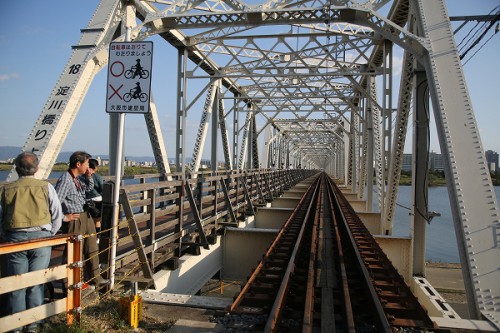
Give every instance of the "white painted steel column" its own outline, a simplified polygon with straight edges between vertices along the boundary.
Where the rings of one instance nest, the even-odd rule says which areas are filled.
[[[181,167],[183,186],[186,178],[186,153],[185,155],[186,144],[185,146],[187,132],[186,134],[187,102],[187,95],[188,77],[187,79],[188,71],[188,49],[184,47],[182,61],[183,59],[182,68],[182,106],[179,110],[180,112],[181,132],[178,133],[181,135],[180,146],[180,160],[183,166]],[[181,217],[181,224],[182,226],[182,219]],[[183,204],[180,205],[183,207]],[[180,216],[182,217],[182,214]]]
[[[217,165],[218,145],[217,146],[218,140],[218,131],[219,125],[218,121],[219,115],[219,108],[222,104],[218,102],[222,98],[220,88],[221,84],[219,79],[214,87],[215,91],[215,97],[213,103],[212,115],[211,148],[211,171],[217,171],[218,167]]]
[[[122,168],[123,145],[125,114],[123,113],[119,113],[117,119],[117,126],[118,128],[116,133],[117,137],[116,144],[115,175],[115,181],[113,199],[113,210],[112,219],[113,225],[111,231],[111,239],[110,262],[110,288],[113,288],[115,279],[114,275],[116,268],[116,259],[117,243],[118,233],[119,209],[119,198]]]
[[[429,52],[423,59],[428,74],[429,88],[432,100],[437,132],[443,157],[450,198],[451,207],[467,296],[467,301],[472,319],[480,319],[483,315],[490,320],[500,329],[500,250],[500,213],[485,158],[479,131],[453,35],[444,0],[425,1],[418,0],[419,16],[418,22],[430,44]]]

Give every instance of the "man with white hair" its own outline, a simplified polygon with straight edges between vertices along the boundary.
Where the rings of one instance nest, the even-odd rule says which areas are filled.
[[[20,179],[5,185],[1,192],[0,217],[0,233],[2,241],[11,242],[21,242],[55,235],[61,226],[63,218],[61,203],[53,186],[46,181],[37,179],[34,176],[38,169],[39,161],[35,153],[23,152],[15,158],[15,167]],[[51,247],[44,247],[12,253],[5,255],[7,275],[11,276],[48,268],[51,255]],[[8,296],[7,312],[13,314],[42,305],[44,298],[44,285],[41,284],[11,292]],[[27,328],[28,332],[35,330],[40,322],[31,324]]]

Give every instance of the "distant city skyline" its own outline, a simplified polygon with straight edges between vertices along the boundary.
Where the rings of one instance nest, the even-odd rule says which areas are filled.
[[[486,150],[485,153],[485,155],[489,170],[493,172],[497,172],[500,170],[499,159],[499,154],[495,151],[490,150]]]

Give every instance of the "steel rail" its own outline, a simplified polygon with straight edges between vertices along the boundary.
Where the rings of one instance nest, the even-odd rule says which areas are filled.
[[[273,253],[279,246],[279,244],[290,230],[295,218],[306,201],[306,199],[311,191],[312,185],[301,199],[289,218],[287,220],[284,225],[280,230],[277,236],[268,249],[263,257],[264,259],[259,262],[258,266],[257,266],[245,285],[242,289],[230,308],[230,312],[234,312],[237,308],[241,306],[242,301],[252,285],[257,279],[257,278],[264,268],[266,263],[265,258],[269,258]]]
[[[283,306],[289,286],[290,277],[294,270],[295,266],[295,260],[301,244],[304,240],[304,231],[307,225],[311,211],[315,203],[314,199],[308,203],[307,211],[302,224],[293,250],[289,260],[285,274],[275,299],[275,301],[271,309],[264,331],[266,333],[271,332],[275,332],[279,322],[278,322],[284,307]],[[319,180],[314,185],[314,191],[312,197],[316,199],[319,189]],[[304,199],[307,195],[303,195]]]
[[[318,197],[315,212],[314,221],[312,229],[311,242],[308,267],[306,293],[302,324],[302,332],[309,333],[313,331],[314,325],[314,307],[316,272],[316,264],[318,247],[319,229],[320,221],[322,220],[323,206],[321,203],[323,199],[323,181],[320,181],[319,188]]]
[[[350,295],[349,289],[348,278],[344,259],[344,255],[342,245],[342,240],[340,235],[339,226],[339,222],[335,214],[332,214],[332,223],[333,225],[337,249],[338,264],[340,269],[339,275],[340,273],[342,287],[343,297],[344,301],[343,308],[345,315],[345,322],[346,332],[351,333],[355,333],[355,327],[354,318]],[[332,211],[334,207],[332,187],[330,183],[327,184],[329,185],[328,192],[328,201],[329,207]]]
[[[380,326],[378,330],[385,332],[392,332],[391,328],[386,316],[384,309],[381,304],[376,291],[371,281],[371,277],[360,254],[357,244],[351,232],[347,221],[346,214],[349,213],[352,215],[352,211],[346,212],[345,208],[347,201],[338,188],[330,178],[329,180],[330,188],[337,204],[337,208],[339,210],[341,221],[346,231],[351,244],[354,245],[352,249],[358,266],[362,274],[370,295],[368,299],[372,301],[372,306],[374,309]],[[369,235],[368,231],[365,237]]]
[[[339,270],[336,265],[340,260],[335,260],[334,235],[332,229],[332,222],[333,216],[331,206],[321,206],[322,211],[319,229],[319,241],[318,258],[316,287],[319,288],[318,294],[321,299],[319,312],[320,316],[320,321],[319,328],[322,333],[336,332],[337,326],[335,318],[337,318],[336,313],[337,308],[334,302],[338,303],[340,298],[336,296],[337,278],[335,274],[338,274]],[[327,197],[323,202],[327,203]]]
[[[368,284],[367,286],[373,300],[376,312],[382,326],[379,330],[391,333],[391,327],[414,327],[430,329],[436,329],[435,325],[409,288],[375,240],[354,211],[347,200],[342,194],[339,188],[331,181],[338,206],[341,211],[341,216],[346,227],[347,235],[355,245],[354,249],[359,266]]]
[[[423,329],[434,331],[439,328],[434,325],[394,267],[363,224],[339,189],[324,172],[315,180],[279,233],[231,307],[229,329],[239,331],[280,332],[342,332],[353,333],[357,331],[390,332],[394,330]]]

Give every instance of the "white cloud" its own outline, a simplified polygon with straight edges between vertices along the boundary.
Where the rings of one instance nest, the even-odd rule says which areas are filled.
[[[396,76],[401,76],[402,70],[403,55],[396,52],[393,55],[393,75]]]
[[[20,76],[16,73],[12,73],[10,74],[0,74],[0,81],[7,81],[13,79],[18,79],[19,77]]]
[[[40,27],[34,26],[24,26],[19,29],[19,34],[22,36],[43,36],[51,33],[51,30]]]

